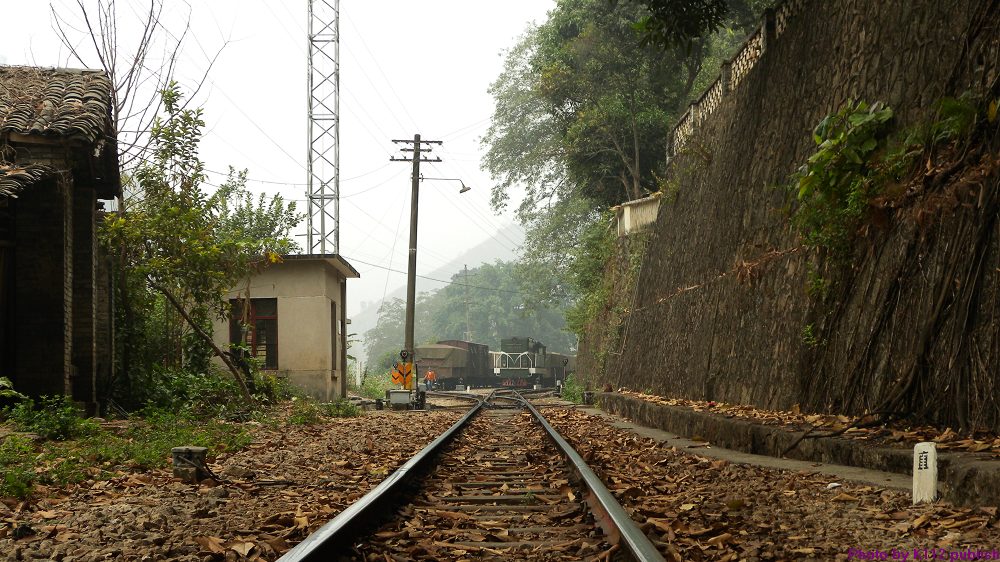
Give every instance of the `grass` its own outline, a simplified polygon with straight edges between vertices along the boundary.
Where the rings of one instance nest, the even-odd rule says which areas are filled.
[[[295,425],[310,425],[319,423],[321,419],[321,410],[313,401],[306,399],[300,399],[293,402],[293,408],[288,420],[289,423]]]
[[[21,498],[27,496],[31,489],[35,478],[32,461],[34,450],[30,440],[20,436],[13,435],[7,437],[0,445],[0,472],[2,476],[0,480],[0,496],[10,496]]]
[[[350,401],[343,399],[328,403],[316,403],[308,399],[298,399],[293,402],[293,409],[287,421],[292,425],[313,425],[321,422],[324,417],[331,418],[360,417],[364,413],[362,409]]]
[[[251,441],[251,435],[240,425],[196,414],[197,408],[175,410],[149,407],[133,415],[123,427],[108,429],[91,420],[84,418],[68,397],[50,397],[36,401],[24,400],[11,408],[0,411],[0,421],[4,418],[18,431],[34,434],[38,437],[13,434],[0,439],[0,497],[27,498],[36,485],[69,485],[89,480],[109,478],[124,472],[166,468],[170,465],[170,449],[186,445],[208,447],[210,457],[245,448]],[[363,415],[363,410],[348,400],[320,404],[305,398],[294,398],[290,414],[284,423],[295,425],[319,424],[325,418],[343,418]],[[279,428],[281,421],[261,410],[259,418],[267,425]]]
[[[242,449],[251,442],[250,435],[240,426],[211,419],[207,420],[160,410],[147,410],[132,419],[125,429],[110,430],[69,411],[39,411],[16,407],[8,413],[15,428],[39,434],[48,433],[48,439],[36,441],[22,435],[8,435],[0,444],[0,497],[24,498],[30,495],[36,484],[63,485],[78,483],[86,480],[107,478],[126,471],[166,468],[169,464],[171,448],[183,445],[206,446],[210,455]],[[66,427],[83,429],[66,432]]]

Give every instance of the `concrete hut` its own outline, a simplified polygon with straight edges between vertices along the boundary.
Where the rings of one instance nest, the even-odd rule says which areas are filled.
[[[112,119],[111,82],[103,71],[0,66],[0,375],[10,377],[18,390],[31,396],[65,394],[86,405],[91,413],[97,409],[97,383],[112,367],[112,343],[107,269],[95,237],[101,199],[113,199],[121,194],[116,138]]]
[[[347,397],[346,357],[347,339],[347,320],[345,310],[348,278],[359,278],[359,273],[338,254],[322,255],[286,255],[281,263],[271,265],[251,278],[247,286],[233,290],[229,295],[232,313],[229,319],[215,319],[214,339],[223,350],[231,344],[245,344],[265,370],[285,379],[314,398],[325,401]]]

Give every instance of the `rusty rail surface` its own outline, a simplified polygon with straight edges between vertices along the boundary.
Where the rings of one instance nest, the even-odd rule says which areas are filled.
[[[569,462],[573,471],[577,473],[588,492],[585,497],[598,523],[609,537],[618,537],[629,556],[638,561],[658,561],[665,560],[648,538],[636,525],[600,479],[566,440],[558,433],[529,401],[525,400],[525,404]]]
[[[582,486],[582,496],[588,502],[593,519],[605,533],[605,542],[614,546],[619,555],[638,561],[663,561],[662,557],[586,463],[529,402],[519,395],[504,397],[492,393],[473,407],[462,418],[376,487],[279,559],[279,562],[291,562],[338,559],[353,553],[355,544],[383,523],[395,520],[396,508],[413,498],[433,466],[446,462],[446,456],[438,454],[462,431],[482,426],[485,422],[470,423],[495,399],[515,400],[532,414],[535,423],[545,430],[560,455],[568,461],[569,479]],[[530,512],[535,507],[542,509],[555,503],[566,504],[567,513],[586,513],[579,504],[560,492],[553,495],[552,488],[525,484],[531,477],[529,466],[519,459],[525,447],[513,443],[524,435],[511,430],[511,442],[482,447],[468,470],[475,472],[477,465],[485,465],[487,473],[495,475],[488,478],[504,480],[502,490],[491,495],[488,486],[497,482],[480,481],[477,477],[445,484],[446,489],[470,492],[451,495],[438,489],[429,493],[440,506],[433,503],[414,508],[449,513],[465,511],[476,513]],[[454,542],[455,548],[479,549],[484,553],[494,549],[532,547],[552,541],[548,540],[528,540],[499,544],[484,542]],[[513,420],[516,415],[494,409],[488,413],[489,418]],[[525,497],[537,499],[539,505],[517,505]],[[559,528],[554,526],[530,530],[559,533]],[[570,525],[566,528],[582,534],[584,525]],[[546,440],[539,434],[531,443],[538,445]],[[511,452],[510,460],[502,460],[508,456],[504,451]],[[457,469],[450,467],[442,470],[452,471]],[[590,524],[591,535],[596,528]],[[434,481],[440,486],[442,478]]]

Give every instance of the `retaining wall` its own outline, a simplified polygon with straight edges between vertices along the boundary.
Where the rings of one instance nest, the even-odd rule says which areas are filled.
[[[853,414],[874,408],[893,392],[905,395],[908,406],[928,421],[959,427],[1000,429],[1000,220],[999,182],[996,173],[971,180],[919,208],[889,216],[885,224],[867,231],[860,243],[866,252],[837,274],[839,291],[830,302],[818,303],[806,293],[810,257],[788,225],[786,184],[815,147],[810,133],[819,120],[853,99],[885,102],[894,109],[899,129],[929,117],[937,100],[966,91],[995,93],[1000,60],[1000,2],[899,0],[885,2],[798,0],[780,5],[678,126],[671,146],[670,179],[680,186],[674,201],[662,203],[633,299],[629,294],[620,355],[608,354],[604,383],[666,395],[787,409],[798,403],[806,410]],[[819,343],[808,345],[802,331],[814,328]]]

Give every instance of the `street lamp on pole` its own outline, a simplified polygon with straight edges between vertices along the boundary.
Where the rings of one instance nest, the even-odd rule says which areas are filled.
[[[415,358],[414,341],[415,301],[417,229],[419,182],[426,179],[453,181],[459,181],[461,185],[460,193],[465,193],[471,189],[459,178],[425,178],[419,171],[419,147],[414,155],[413,166],[413,177],[411,195],[411,211],[408,268],[407,275],[407,298],[406,305],[404,347],[401,357],[404,362],[413,362]],[[413,388],[416,389],[416,373],[413,372],[414,379]],[[419,135],[415,139],[419,144]]]
[[[420,181],[427,180],[455,181],[459,181],[461,185],[460,194],[471,190],[471,187],[465,186],[464,181],[458,178],[449,178],[431,177],[427,177],[420,174]]]

